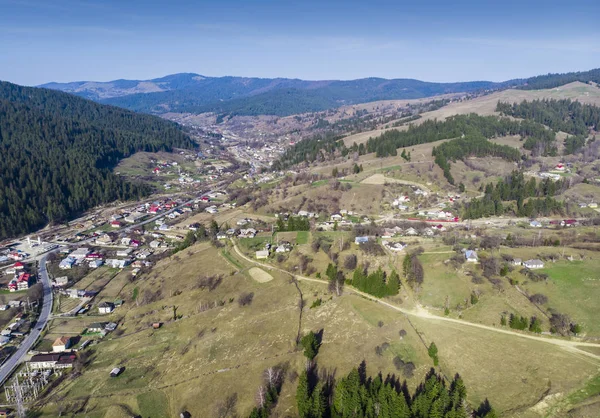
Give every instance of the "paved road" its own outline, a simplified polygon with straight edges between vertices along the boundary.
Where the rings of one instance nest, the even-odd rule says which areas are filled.
[[[538,336],[485,325],[447,317],[443,317],[432,314],[418,305],[415,310],[403,308],[361,291],[350,286],[346,285],[345,287],[355,293],[365,298],[401,313],[432,321],[438,321],[449,322],[469,327],[484,329],[489,331],[542,342],[558,346],[581,357],[585,357],[594,359],[596,364],[600,359],[599,355],[581,349],[577,347],[585,347],[600,348],[600,344],[596,343],[572,341],[549,337]],[[244,254],[239,249],[236,243],[232,240],[234,250],[238,256],[242,257],[245,261],[269,270],[276,270],[286,274],[290,274],[298,280],[328,284],[326,280],[307,277],[300,275],[291,273],[283,269],[251,259]]]
[[[28,351],[32,348],[50,318],[53,302],[53,297],[52,288],[46,267],[47,258],[50,254],[58,251],[58,248],[43,255],[39,259],[39,263],[38,276],[41,280],[43,287],[43,303],[41,313],[37,321],[35,326],[19,346],[17,350],[4,362],[0,368],[0,384],[1,386],[23,360]],[[119,230],[133,229],[156,220],[184,206],[193,202],[197,198],[193,198],[176,207],[133,225],[127,225]],[[67,246],[78,246],[95,240],[95,236],[75,243],[68,243]],[[212,192],[213,190],[198,194],[200,198]]]
[[[11,375],[14,370],[22,361],[26,354],[36,342],[47,322],[52,309],[53,299],[52,290],[46,267],[47,256],[51,253],[46,253],[39,261],[38,277],[40,278],[43,286],[43,302],[41,312],[35,326],[25,338],[18,348],[4,364],[0,368],[0,384],[3,384],[7,378]]]

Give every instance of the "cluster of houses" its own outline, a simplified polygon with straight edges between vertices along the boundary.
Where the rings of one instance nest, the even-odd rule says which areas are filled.
[[[565,227],[571,227],[578,226],[578,221],[574,219],[566,219],[564,220],[553,220],[549,222],[549,225]],[[541,222],[536,220],[532,220],[531,222],[530,220],[529,226],[533,228],[541,228],[545,225]]]
[[[398,226],[391,228],[385,228],[383,233],[382,238],[391,238],[395,236],[416,236],[431,237],[436,235],[447,230],[445,226],[441,224],[437,224],[430,227],[420,228],[411,227],[404,229]]]
[[[12,338],[23,337],[27,333],[29,328],[28,323],[24,317],[23,313],[18,313],[15,317],[13,321],[6,326],[7,327],[0,332],[0,346],[3,346],[10,342]],[[13,306],[16,304],[12,304]]]
[[[278,254],[289,252],[292,250],[292,246],[288,241],[283,241],[274,245],[270,243],[265,243],[263,250],[256,251],[255,255],[256,259],[264,259],[268,258],[271,253],[280,253]]]
[[[28,289],[32,283],[34,278],[32,274],[28,272],[26,266],[22,262],[18,261],[11,266],[5,270],[5,274],[9,275],[13,275],[12,279],[8,282],[7,287],[10,292],[14,292]]]
[[[382,240],[382,245],[387,249],[393,252],[399,252],[404,250],[407,246],[407,244],[402,242],[395,242],[384,240],[383,242]]]
[[[444,210],[428,210],[430,211],[423,210],[418,211],[418,215],[426,218],[430,220],[439,220],[457,222],[461,220],[451,212]]]

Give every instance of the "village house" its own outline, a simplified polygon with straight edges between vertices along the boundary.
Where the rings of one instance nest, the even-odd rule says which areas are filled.
[[[330,217],[331,221],[341,221],[343,217],[342,216],[341,214],[332,214]]]
[[[269,251],[267,250],[258,250],[260,251],[256,251],[255,255],[256,259],[267,259],[269,255]]]
[[[516,266],[521,266],[522,264],[522,259],[520,258],[514,258],[512,262],[513,265]]]
[[[61,260],[61,262],[59,264],[59,268],[64,270],[67,269],[71,269],[73,265],[76,261],[74,258],[70,257],[66,257],[65,259]]]
[[[121,226],[121,222],[117,221],[118,220],[114,220],[110,222],[110,226],[113,228],[120,228]]]
[[[238,237],[241,238],[254,238],[257,232],[256,230],[252,228],[247,228],[249,229],[241,229],[239,234]]]
[[[137,212],[133,212],[124,218],[125,222],[131,223],[135,223],[141,219],[142,218],[146,216],[146,214],[145,213]]]
[[[120,268],[120,269],[124,268],[130,264],[132,260],[128,259],[107,259],[106,261],[106,265],[113,268]]]
[[[68,368],[72,367],[77,358],[76,353],[55,353],[53,354],[39,354],[32,356],[29,362],[29,366],[33,369],[45,369]]]
[[[95,242],[99,245],[109,245],[113,243],[113,238],[108,234],[103,234],[96,238]]]
[[[544,267],[544,263],[541,260],[537,259],[532,259],[524,262],[523,265],[524,266],[529,269],[540,269]]]
[[[105,326],[105,324],[103,323],[97,322],[89,325],[88,329],[87,327],[87,332],[90,333],[99,333],[103,331]]]
[[[129,256],[132,251],[132,249],[128,248],[127,249],[123,249],[117,250],[116,255],[118,257],[125,257]]]
[[[62,287],[67,285],[68,283],[68,277],[66,276],[62,276],[54,279],[53,284],[53,286],[58,287]]]
[[[211,214],[216,214],[218,211],[217,207],[213,205],[206,208],[205,211]]]
[[[62,336],[58,338],[57,338],[52,345],[52,348],[53,352],[63,352],[70,348],[72,344],[71,338],[66,336]]]
[[[530,222],[530,226],[536,228],[541,228],[542,226],[542,225],[539,221],[535,221],[535,220]]]
[[[355,241],[354,239],[355,244],[359,244],[366,243],[369,241],[369,237],[367,236],[364,236],[360,237],[355,237]]]
[[[114,304],[113,304],[109,302],[101,302],[98,306],[99,313],[102,314],[110,314],[114,309]]]
[[[467,250],[463,253],[465,254],[465,258],[467,262],[477,263],[478,261],[478,256],[475,250]]]
[[[77,260],[83,260],[90,252],[88,248],[78,248],[70,253],[69,256]]]
[[[91,260],[88,264],[89,267],[93,269],[99,268],[100,267],[104,264],[103,260],[99,259],[94,259],[96,260]]]
[[[414,228],[410,227],[404,233],[404,235],[410,236],[414,236],[418,235],[418,233]]]
[[[404,250],[407,246],[407,244],[399,242],[393,242],[385,241],[384,240],[383,245],[391,251],[398,252]]]

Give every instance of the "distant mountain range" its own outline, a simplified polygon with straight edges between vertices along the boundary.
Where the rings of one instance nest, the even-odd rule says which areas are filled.
[[[344,105],[384,100],[416,99],[450,93],[469,93],[513,87],[528,88],[547,88],[573,81],[600,81],[600,70],[592,70],[587,72],[552,74],[525,79],[518,79],[501,82],[479,81],[448,83],[435,83],[409,79],[368,78],[346,81],[333,80],[311,81],[281,78],[208,77],[193,73],[181,73],[150,80],[116,80],[108,82],[83,81],[66,83],[48,83],[39,87],[64,91],[103,103],[122,107],[139,112],[161,114],[169,112],[184,112],[195,113],[214,112],[224,115],[256,115],[263,114],[283,116],[338,107]]]

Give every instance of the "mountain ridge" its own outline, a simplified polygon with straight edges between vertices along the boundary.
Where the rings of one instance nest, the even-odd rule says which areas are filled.
[[[536,89],[571,81],[600,82],[600,69],[587,71],[561,74],[550,74],[527,78],[495,82],[483,80],[445,83],[430,82],[408,78],[389,79],[377,77],[370,77],[351,80],[307,80],[288,78],[239,77],[235,76],[209,77],[194,73],[178,73],[148,80],[128,80],[122,79],[106,82],[80,81],[68,83],[47,83],[40,86],[81,96],[101,103],[113,105],[142,113],[161,114],[169,112],[184,113],[199,113],[212,112],[224,115],[252,115],[267,114],[281,116],[329,109],[338,106],[384,100],[399,100],[424,98],[450,93],[473,93],[510,88]]]

